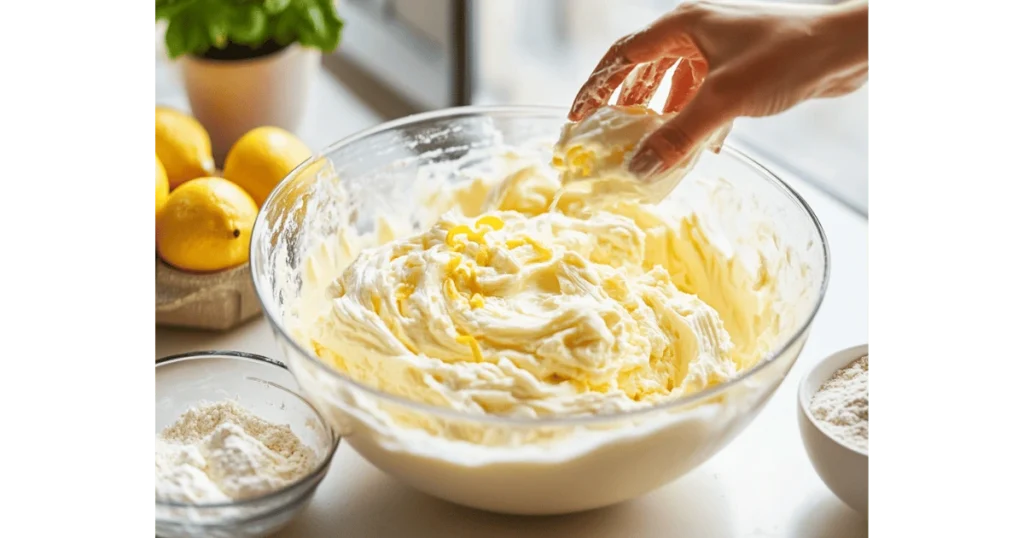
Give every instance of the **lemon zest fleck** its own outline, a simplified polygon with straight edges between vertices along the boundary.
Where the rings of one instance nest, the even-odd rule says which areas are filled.
[[[461,344],[469,346],[472,351],[475,362],[483,362],[483,358],[480,346],[477,340],[472,335],[460,335],[456,337],[456,341]]]

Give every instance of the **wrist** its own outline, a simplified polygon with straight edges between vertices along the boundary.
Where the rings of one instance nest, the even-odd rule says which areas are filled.
[[[834,6],[819,16],[817,23],[819,34],[827,39],[834,53],[832,61],[836,67],[842,66],[846,67],[866,63],[868,59],[868,0],[850,0]]]

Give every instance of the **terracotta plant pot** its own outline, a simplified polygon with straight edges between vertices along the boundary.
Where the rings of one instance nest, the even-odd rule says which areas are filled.
[[[220,164],[233,143],[248,131],[259,126],[272,125],[294,132],[303,118],[320,56],[319,51],[293,44],[285,48],[251,58],[235,59],[215,59],[186,56],[181,61],[183,78],[193,114],[210,134],[215,160]]]

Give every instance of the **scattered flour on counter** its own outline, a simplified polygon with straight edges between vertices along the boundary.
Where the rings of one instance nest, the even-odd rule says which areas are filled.
[[[832,435],[844,443],[864,451],[868,450],[868,356],[865,355],[839,370],[819,388],[812,398],[810,408],[813,417]]]
[[[316,463],[316,457],[310,448],[304,445],[288,426],[270,423],[254,415],[232,400],[191,408],[156,438],[156,499],[193,504],[223,502],[257,497],[279,489],[302,478],[311,472]]]

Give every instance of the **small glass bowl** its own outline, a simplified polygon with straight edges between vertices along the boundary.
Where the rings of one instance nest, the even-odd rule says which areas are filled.
[[[156,360],[156,433],[173,423],[188,409],[206,402],[233,400],[259,417],[276,424],[286,424],[317,457],[317,465],[309,475],[281,489],[260,497],[224,503],[186,504],[156,500],[155,531],[159,537],[249,537],[266,536],[285,526],[305,507],[328,470],[339,441],[324,418],[299,394],[297,385],[284,364],[262,356],[230,351],[203,351],[171,356]]]

